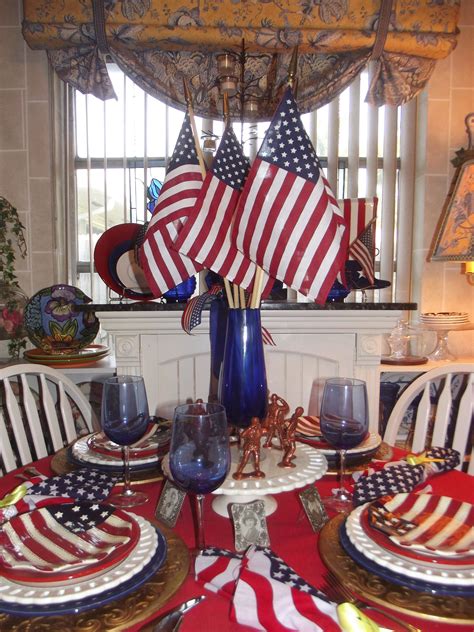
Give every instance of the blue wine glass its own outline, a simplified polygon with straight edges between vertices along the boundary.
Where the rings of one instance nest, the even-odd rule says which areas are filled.
[[[174,481],[182,490],[192,493],[196,501],[197,533],[196,542],[198,551],[204,549],[203,508],[204,495],[213,491],[221,485],[227,476],[230,466],[230,452],[226,413],[224,408],[221,404],[196,402],[198,403],[179,406],[175,409],[169,455],[169,468]]]
[[[326,381],[324,388],[320,414],[320,426],[322,435],[326,441],[338,451],[340,467],[339,476],[339,488],[332,491],[332,496],[322,500],[325,506],[337,512],[346,512],[352,508],[352,495],[344,486],[344,479],[346,451],[357,446],[365,439],[368,429],[368,408],[366,382],[350,378],[331,378]]]
[[[102,396],[101,417],[102,430],[110,440],[123,447],[124,471],[124,486],[122,492],[108,497],[107,502],[116,507],[133,507],[144,503],[148,498],[146,494],[132,489],[130,482],[129,447],[141,438],[146,432],[149,421],[148,405],[144,381],[142,377],[125,375],[109,378],[104,383]]]

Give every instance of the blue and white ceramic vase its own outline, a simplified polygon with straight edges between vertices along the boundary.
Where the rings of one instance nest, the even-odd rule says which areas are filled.
[[[228,314],[225,346],[219,382],[219,401],[225,407],[229,424],[243,428],[249,426],[252,417],[264,418],[267,411],[268,394],[260,311],[259,309],[229,309]]]

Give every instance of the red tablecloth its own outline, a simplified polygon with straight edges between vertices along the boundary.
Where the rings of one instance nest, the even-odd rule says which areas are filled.
[[[303,511],[298,496],[298,490],[277,495],[278,507],[275,513],[267,517],[267,521],[272,550],[276,553],[308,582],[316,587],[322,587],[325,569],[318,552],[318,535],[313,532]],[[244,632],[250,628],[233,623],[229,620],[229,601],[206,591],[195,582],[191,573],[179,590],[163,609],[165,611],[187,599],[206,593],[207,599],[186,614],[179,632]],[[434,492],[474,503],[474,488],[472,477],[453,471],[429,479]],[[230,549],[234,548],[233,531],[231,521],[216,514],[211,507],[212,498],[207,498],[205,508],[205,522],[206,544]],[[186,499],[175,529],[191,549],[194,543],[194,533],[190,502]],[[162,484],[158,482],[139,486],[151,497],[147,504],[135,509],[136,513],[148,518],[153,517]],[[473,629],[473,626],[458,626],[434,623],[413,618],[409,621],[424,631],[441,631],[445,632],[463,629]],[[315,483],[321,495],[326,495],[336,482],[335,476],[327,476]],[[0,495],[19,483],[12,473],[0,480]],[[50,475],[49,459],[44,459],[34,464],[42,473]],[[396,629],[396,623],[378,620],[389,628]],[[140,628],[137,626],[129,629],[135,632]]]

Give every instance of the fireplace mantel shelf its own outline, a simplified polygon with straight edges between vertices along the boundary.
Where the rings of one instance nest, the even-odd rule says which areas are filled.
[[[389,334],[406,310],[415,310],[417,306],[413,303],[350,303],[318,305],[311,303],[269,302],[262,304],[262,323],[275,340],[275,346],[265,345],[265,358],[269,390],[286,398],[292,410],[301,405],[307,414],[318,414],[322,386],[326,378],[336,376],[355,377],[366,381],[369,395],[371,429],[377,430],[379,413],[379,371],[384,335]],[[118,374],[144,375],[151,410],[164,417],[172,416],[175,405],[199,398],[205,399],[216,395],[218,375],[211,375],[210,359],[209,310],[203,311],[201,324],[188,335],[182,330],[181,321],[184,304],[144,303],[129,303],[91,304],[82,307],[96,313],[114,348]]]
[[[315,303],[281,301],[263,301],[261,308],[262,312],[279,310],[286,311],[369,311],[417,310],[417,303],[327,303],[323,305],[319,305]],[[164,312],[183,311],[186,303],[169,303],[152,301],[146,302],[121,302],[117,301],[104,304],[96,304],[92,303],[84,305],[78,306],[82,311],[113,312]]]

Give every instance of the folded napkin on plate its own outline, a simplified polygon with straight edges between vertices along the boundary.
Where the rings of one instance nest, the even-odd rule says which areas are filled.
[[[196,580],[204,584],[205,588],[234,598],[230,617],[238,623],[260,630],[275,631],[295,630],[299,632],[340,631],[341,627],[338,622],[337,606],[326,598],[321,592],[309,585],[268,548],[252,546],[242,555],[219,549],[211,548],[206,549],[197,557],[195,567]]]
[[[3,497],[0,503],[0,525],[17,514],[21,514],[46,505],[78,501],[104,501],[120,478],[94,469],[84,468],[67,474],[54,476],[49,478],[43,475],[33,476],[28,480],[19,485],[9,493]]]
[[[419,455],[409,455],[405,459],[396,462],[375,464],[368,470],[361,473],[356,473],[352,476],[357,479],[353,490],[353,504],[357,506],[384,496],[413,491],[412,490],[418,485],[426,481],[430,476],[454,469],[460,462],[459,452],[450,448],[434,447]]]

